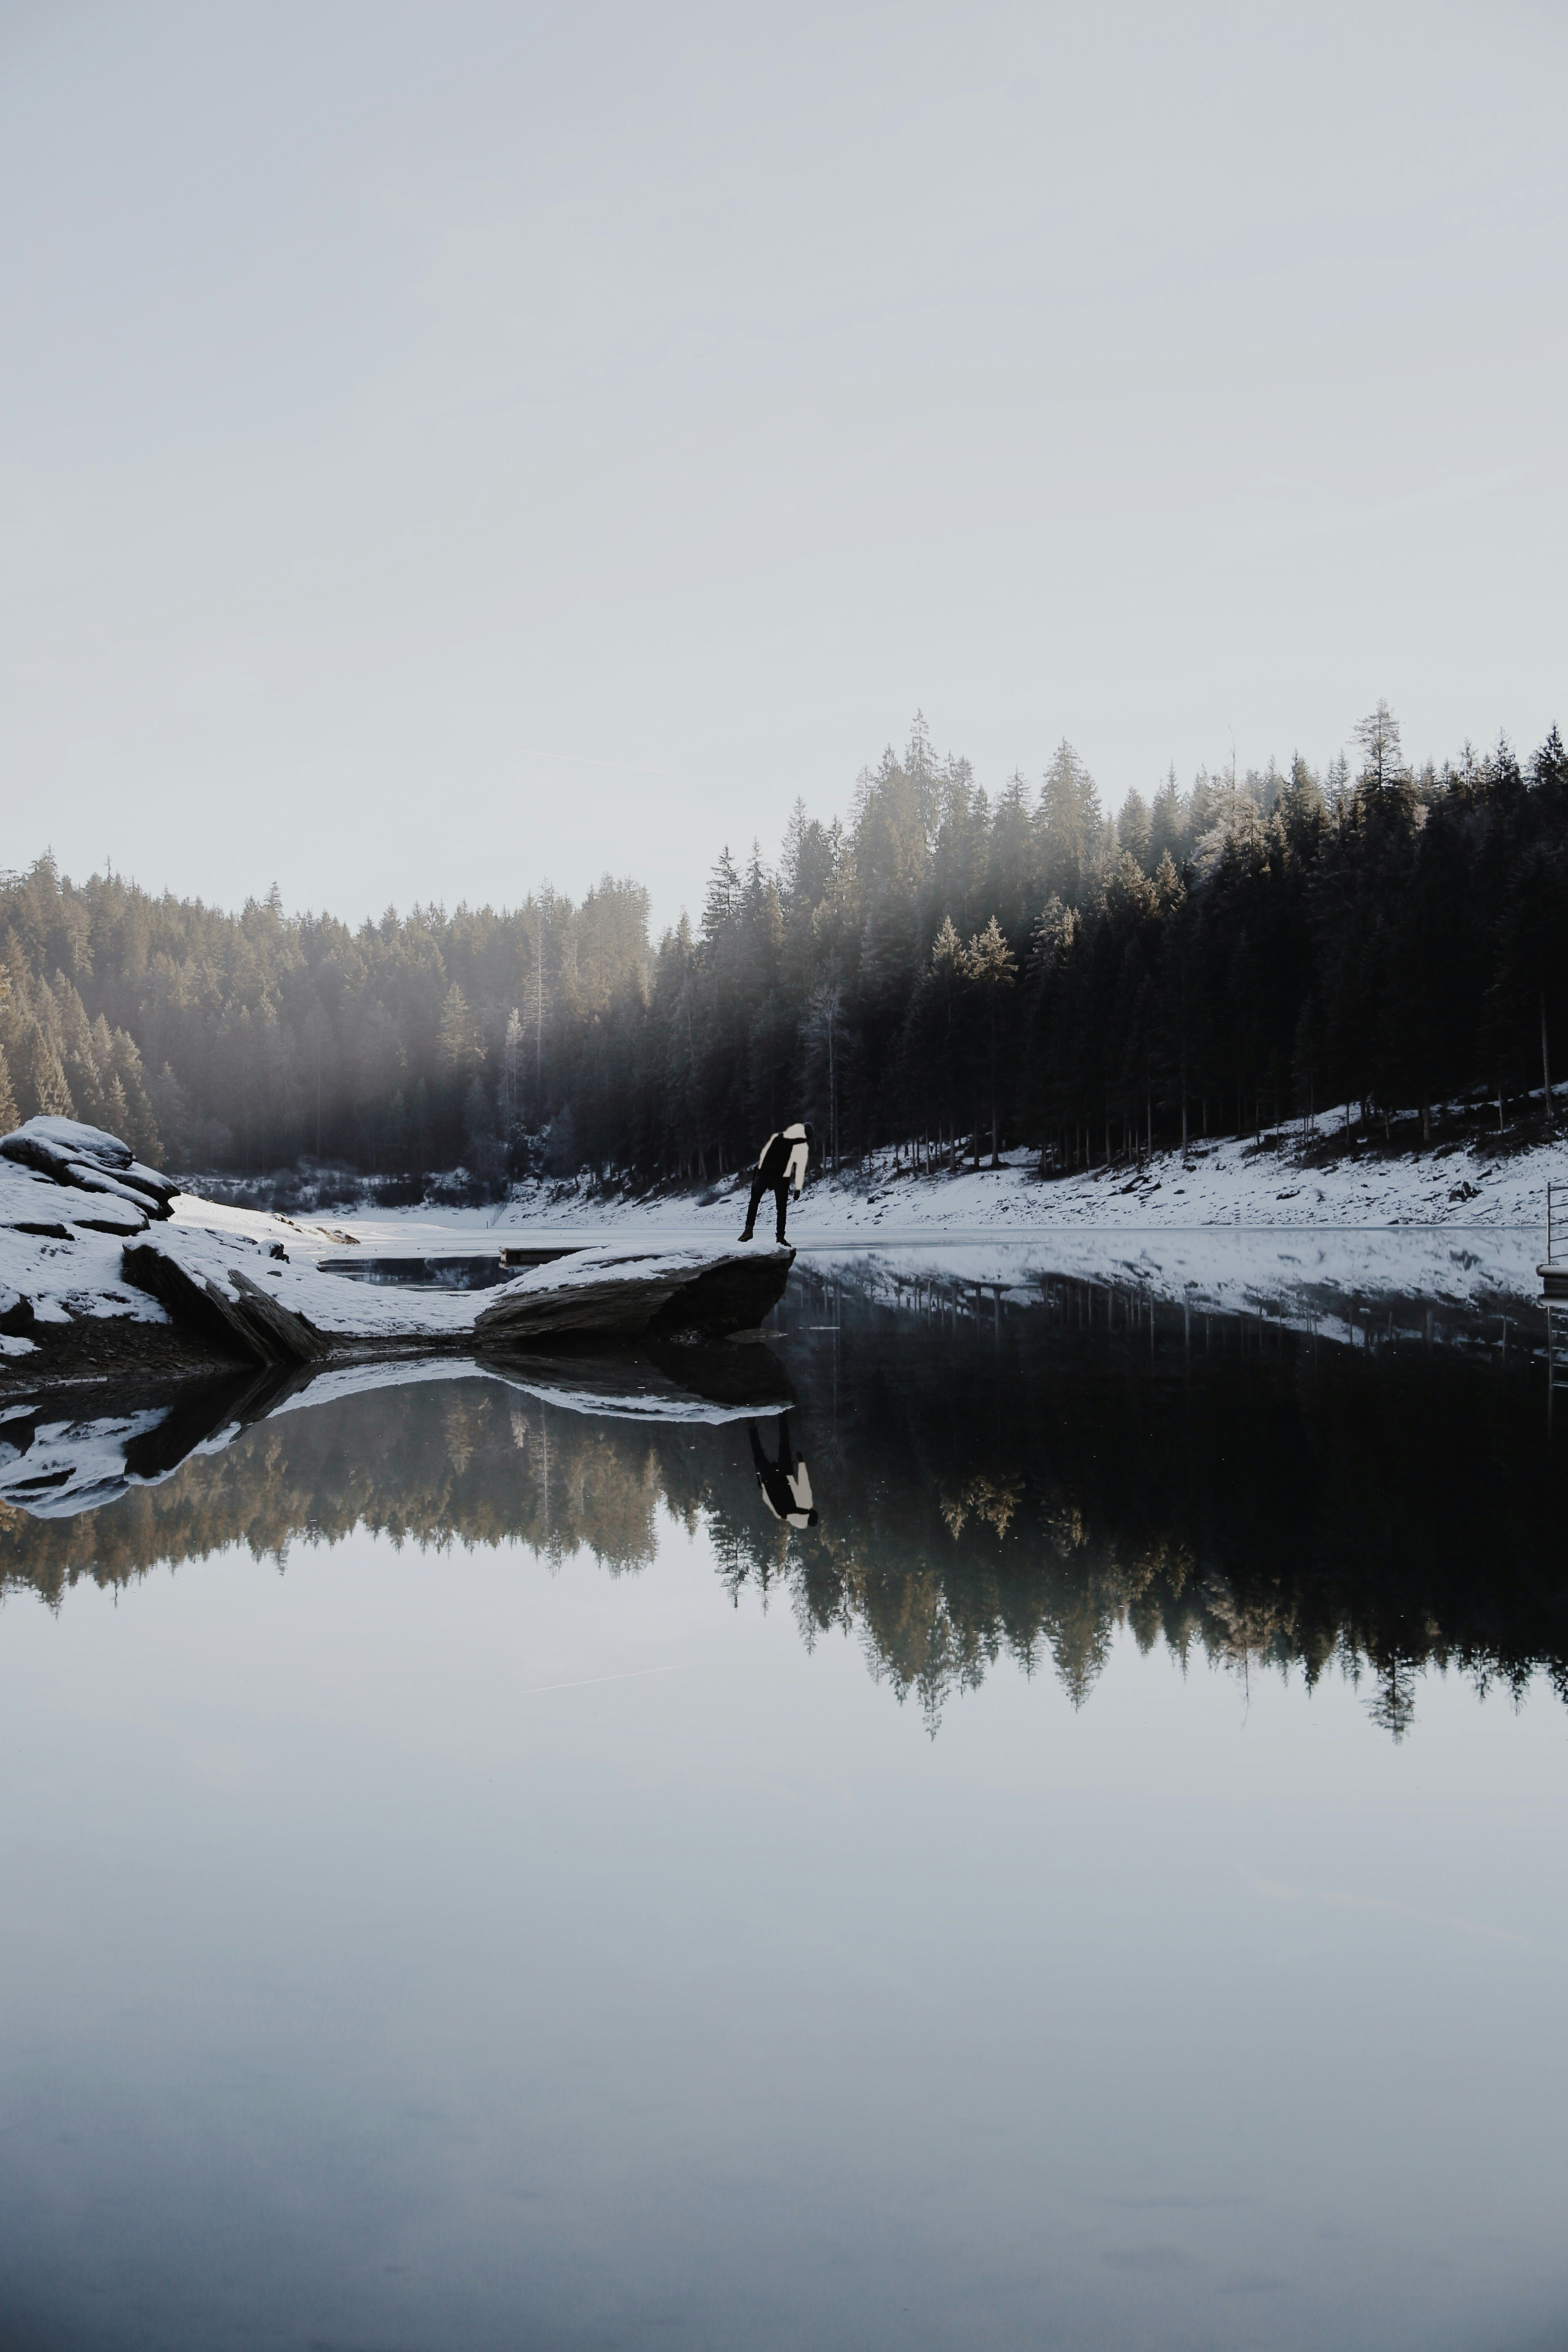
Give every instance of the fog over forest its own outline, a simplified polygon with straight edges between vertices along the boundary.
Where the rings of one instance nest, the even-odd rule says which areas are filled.
[[[725,845],[710,868],[700,915],[650,940],[648,891],[610,873],[578,903],[541,886],[511,908],[419,907],[353,928],[327,914],[286,915],[275,889],[235,915],[102,874],[76,884],[47,859],[0,882],[0,1125],[56,1112],[113,1129],[155,1165],[251,1177],[315,1160],[382,1180],[392,1197],[416,1197],[431,1174],[458,1170],[477,1199],[527,1173],[710,1181],[745,1163],[772,1128],[810,1117],[825,1160],[845,1166],[873,1145],[905,1144],[924,1168],[1026,1145],[1048,1172],[1218,1133],[1247,1132],[1349,1103],[1378,1131],[1477,1087],[1533,1118],[1568,1006],[1568,758],[1557,730],[1523,761],[1507,743],[1413,772],[1384,705],[1356,728],[1357,760],[1166,781],[1108,817],[1092,775],[1065,740],[1037,779],[1017,772],[988,794],[963,757],[938,757],[918,715],[906,749],[860,773],[847,821],[816,817],[798,801],[778,855]],[[529,865],[526,810],[506,859]]]

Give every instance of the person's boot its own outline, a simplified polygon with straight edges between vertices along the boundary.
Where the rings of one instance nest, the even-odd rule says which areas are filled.
[[[753,1237],[753,1229],[749,1223],[742,1231],[738,1239],[742,1243],[750,1242]]]

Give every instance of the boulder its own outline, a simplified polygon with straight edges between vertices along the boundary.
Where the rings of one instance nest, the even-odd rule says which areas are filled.
[[[574,1253],[567,1261],[543,1266],[502,1289],[474,1320],[474,1339],[492,1349],[579,1338],[681,1340],[712,1339],[757,1328],[784,1291],[795,1252],[785,1245],[723,1251],[635,1249],[605,1244]]]
[[[36,1313],[31,1300],[14,1290],[0,1286],[0,1335],[16,1338],[27,1338],[33,1335],[36,1326]]]
[[[129,1284],[158,1300],[174,1324],[224,1355],[267,1365],[298,1365],[317,1362],[329,1352],[330,1340],[305,1318],[282,1306],[240,1268],[229,1269],[230,1295],[208,1276],[193,1274],[153,1241],[127,1245],[121,1255],[121,1275]]]
[[[114,1195],[134,1205],[145,1218],[167,1219],[180,1187],[172,1180],[137,1161],[123,1139],[82,1123],[56,1117],[37,1117],[0,1139],[0,1155],[67,1186],[91,1193]]]

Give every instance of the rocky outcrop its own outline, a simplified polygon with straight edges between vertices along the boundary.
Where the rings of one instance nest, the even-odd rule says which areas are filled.
[[[176,1325],[206,1343],[216,1353],[267,1366],[304,1365],[320,1361],[328,1354],[331,1343],[306,1318],[287,1308],[238,1267],[229,1269],[227,1293],[209,1276],[191,1272],[154,1242],[127,1245],[121,1259],[123,1279],[157,1300]]]
[[[37,1117],[0,1139],[0,1155],[58,1183],[83,1192],[123,1201],[140,1211],[144,1219],[167,1220],[180,1188],[169,1178],[136,1160],[127,1144],[108,1132],[61,1118]]]
[[[570,1260],[544,1270],[528,1283],[507,1286],[474,1320],[473,1339],[491,1350],[587,1337],[675,1341],[719,1339],[756,1328],[783,1295],[795,1252],[782,1246],[686,1255],[628,1253],[618,1259],[605,1251],[583,1252],[577,1266]]]
[[[0,1287],[0,1337],[28,1338],[36,1328],[36,1312],[30,1299],[7,1287]]]
[[[524,1248],[519,1265],[488,1266],[493,1287],[430,1280],[425,1260],[388,1258],[373,1282],[344,1280],[344,1265],[358,1257],[329,1232],[189,1202],[168,1223],[175,1185],[138,1164],[121,1139],[76,1122],[40,1118],[0,1139],[0,1360],[10,1366],[100,1377],[107,1356],[124,1363],[168,1359],[293,1369],[358,1363],[376,1358],[531,1351],[544,1348],[679,1346],[755,1330],[783,1294],[795,1254],[785,1246],[710,1249],[700,1244],[604,1241],[567,1249]]]

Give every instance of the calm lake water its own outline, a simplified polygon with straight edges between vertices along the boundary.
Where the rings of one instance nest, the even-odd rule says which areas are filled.
[[[768,1346],[306,1391],[105,1399],[0,1417],[0,1732],[8,1799],[0,1820],[0,2347],[1548,2347],[1568,2342],[1568,1627],[1563,1429],[1549,1440],[1542,1327],[1342,1302],[1313,1328],[1196,1314],[1085,1281],[975,1282],[955,1258],[934,1276],[895,1262],[799,1270]]]

